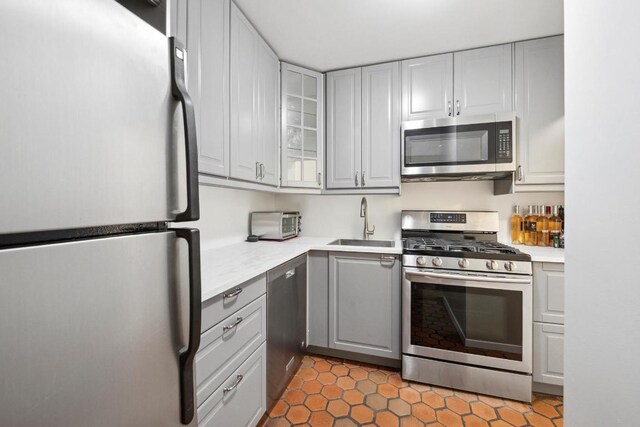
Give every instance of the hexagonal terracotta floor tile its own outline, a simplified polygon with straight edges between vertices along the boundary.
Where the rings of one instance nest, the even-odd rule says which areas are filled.
[[[539,427],[554,427],[554,426],[553,422],[541,415],[537,413],[532,412],[530,413],[525,414],[525,416],[527,420],[532,426]]]
[[[497,417],[494,409],[490,406],[483,402],[472,402],[470,405],[473,413],[483,419],[489,421],[494,419]]]
[[[421,421],[413,416],[408,416],[406,417],[402,417],[400,420],[400,426],[403,427],[423,427],[426,425]]]
[[[431,407],[424,403],[417,403],[412,406],[412,415],[420,420],[425,423],[432,422],[436,420],[436,415],[435,410]]]
[[[388,406],[389,410],[398,416],[405,416],[411,414],[411,405],[402,399],[397,398],[389,401]]]
[[[343,400],[349,404],[352,405],[362,404],[364,401],[364,395],[360,392],[357,390],[348,390],[343,393],[342,401]]]
[[[382,384],[387,382],[387,380],[388,376],[384,373],[380,371],[371,371],[373,372],[369,372],[369,379],[372,381],[377,384]]]
[[[335,375],[329,372],[323,372],[318,375],[317,380],[324,385],[333,384],[335,384],[336,380],[337,379]]]
[[[311,380],[309,381],[305,381],[302,386],[302,390],[306,393],[308,394],[312,394],[319,393],[323,386],[319,381],[315,380]]]
[[[318,373],[315,369],[311,368],[302,368],[298,371],[298,375],[302,380],[307,381],[313,380],[313,379],[317,378],[318,374]]]
[[[349,376],[355,380],[357,381],[364,380],[368,378],[368,372],[358,367],[354,367],[349,370]]]
[[[361,424],[367,423],[373,421],[373,411],[369,408],[363,405],[358,405],[351,408],[350,415],[352,419]]]
[[[432,386],[432,391],[433,391],[443,397],[453,396],[453,390],[437,386]]]
[[[443,397],[433,392],[429,391],[421,394],[422,401],[431,407],[435,409],[442,408],[446,405]]]
[[[296,375],[291,380],[288,386],[286,387],[289,389],[300,389],[304,382],[303,379]]]
[[[497,408],[505,405],[505,401],[502,400],[502,399],[490,396],[483,395],[479,395],[479,400],[487,404],[492,407]]]
[[[299,390],[287,390],[284,394],[283,399],[290,405],[296,405],[301,404],[305,401],[306,395],[303,391]]]
[[[283,400],[279,400],[274,406],[269,413],[269,417],[273,418],[277,418],[282,416],[285,415],[289,407]]]
[[[489,426],[488,422],[475,415],[471,414],[472,415],[467,415],[463,417],[463,423],[465,427],[487,427]]]
[[[376,414],[375,422],[377,426],[381,426],[388,427],[399,427],[399,418],[393,413],[389,411],[381,411]]]
[[[556,409],[551,405],[540,400],[533,402],[532,407],[534,411],[548,418],[553,418],[561,416]]]
[[[447,427],[464,427],[462,422],[462,418],[457,414],[448,409],[439,409],[436,413],[437,420],[442,424]]]
[[[507,406],[513,409],[518,412],[523,413],[525,413],[531,411],[531,406],[522,402],[510,400],[505,399],[504,402]]]
[[[327,399],[331,400],[340,398],[342,391],[339,387],[334,384],[331,384],[324,386],[321,391],[321,394],[327,398]]]
[[[399,374],[394,374],[388,375],[388,382],[399,388],[408,387],[409,383],[403,380]]]
[[[514,426],[518,427],[525,426],[527,422],[524,417],[521,413],[511,408],[507,407],[503,407],[498,409],[498,411],[500,418],[508,422]]]
[[[329,413],[325,411],[316,412],[312,413],[308,423],[313,427],[331,427],[334,421],[334,417]]]
[[[414,389],[409,387],[407,387],[399,389],[399,397],[410,404],[417,403],[421,401],[421,397],[420,393],[415,390]]]
[[[325,409],[327,405],[327,399],[320,394],[314,394],[308,396],[304,402],[306,407],[313,411],[320,411]]]
[[[386,398],[390,399],[391,398],[395,398],[399,395],[397,387],[393,386],[393,385],[388,383],[384,383],[379,385],[377,390],[379,394]]]
[[[342,376],[342,377],[337,378],[336,384],[341,388],[345,390],[349,390],[355,388],[356,383],[354,379],[350,377],[346,376]]]
[[[463,391],[456,390],[455,392],[454,390],[454,395],[469,403],[473,401],[477,401],[479,399],[478,398],[477,394],[472,393]]]
[[[343,418],[335,421],[334,426],[335,427],[358,427],[356,423],[352,420],[348,418]]]
[[[350,407],[347,403],[342,400],[334,400],[328,402],[327,411],[337,418],[345,416],[349,413]]]
[[[345,376],[349,375],[349,368],[341,364],[340,365],[336,365],[332,366],[331,371],[332,373],[338,377]]]
[[[469,404],[465,401],[458,397],[454,396],[445,398],[446,407],[450,409],[457,414],[462,415],[468,414],[471,412]]]
[[[314,364],[314,369],[320,373],[324,372],[328,372],[332,369],[332,365],[326,361],[322,360],[324,361],[319,361]]]
[[[377,389],[377,385],[371,381],[367,379],[366,380],[362,380],[357,382],[356,387],[356,389],[363,393],[364,394],[368,394],[375,393]]]
[[[494,420],[496,421],[491,421],[490,426],[493,427],[512,427],[511,424],[508,423],[502,420]]]
[[[420,393],[421,393],[432,390],[430,389],[432,388],[428,385],[424,384],[413,383],[409,383],[409,386]]]
[[[366,396],[365,405],[377,411],[387,408],[388,400],[379,394],[378,393],[374,393]]]
[[[286,415],[287,419],[294,424],[304,423],[308,420],[310,415],[310,411],[306,407],[302,405],[291,406]]]

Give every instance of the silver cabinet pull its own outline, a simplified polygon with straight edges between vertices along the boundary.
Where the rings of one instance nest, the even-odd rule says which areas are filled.
[[[223,332],[236,328],[243,320],[243,317],[239,316],[238,316],[235,322],[229,325],[227,325],[223,327]]]
[[[457,115],[460,115],[460,109],[461,111],[460,105],[460,101],[458,100],[456,100],[456,103]]]
[[[361,186],[364,187],[365,185],[365,172],[364,170],[361,174]]]
[[[258,162],[256,162],[256,180],[259,179],[260,175],[260,163]]]
[[[523,180],[523,176],[522,167],[520,164],[517,169],[517,179],[518,181],[522,181]]]
[[[453,112],[452,111],[452,102],[450,101],[448,101],[448,116],[452,116]]]
[[[395,263],[396,258],[393,256],[386,255],[382,255],[380,259],[382,265],[383,264],[394,265]]]
[[[355,173],[355,186],[357,187],[359,186],[358,175],[359,175],[357,171]]]
[[[232,391],[236,388],[237,388],[240,383],[243,379],[243,375],[239,374],[238,374],[235,382],[232,386],[228,387],[225,387],[223,390],[223,394],[226,394]]]
[[[260,166],[260,179],[263,180],[265,176],[265,172],[264,174],[265,169],[264,164],[261,163]]]
[[[322,184],[322,175],[323,174],[319,173],[317,175],[317,183],[320,187]]]
[[[294,276],[295,274],[295,269],[291,269],[285,273],[285,278],[288,279]]]
[[[233,298],[234,297],[240,294],[243,290],[243,288],[236,287],[231,293],[223,294],[223,299]]]

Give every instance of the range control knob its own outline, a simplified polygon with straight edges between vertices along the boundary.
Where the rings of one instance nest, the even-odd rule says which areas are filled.
[[[436,257],[432,259],[432,264],[437,267],[438,267],[442,266],[443,262],[441,258],[437,257]]]
[[[508,271],[514,271],[517,269],[517,265],[513,262],[511,261],[504,263],[504,268]]]
[[[458,265],[462,268],[467,268],[469,265],[469,261],[466,259],[461,259],[458,261]]]
[[[486,262],[486,267],[490,270],[494,270],[498,268],[498,264],[496,261],[492,260]]]
[[[425,257],[423,256],[418,256],[416,259],[416,263],[419,265],[423,266],[426,265],[427,261]]]

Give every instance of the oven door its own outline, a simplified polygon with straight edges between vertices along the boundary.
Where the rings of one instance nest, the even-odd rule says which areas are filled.
[[[459,363],[527,373],[532,373],[532,285],[530,276],[509,277],[497,275],[485,275],[462,272],[447,272],[428,269],[404,267],[403,272],[403,316],[402,327],[403,353]]]

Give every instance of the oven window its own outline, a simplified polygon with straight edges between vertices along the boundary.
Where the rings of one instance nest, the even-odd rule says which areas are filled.
[[[521,292],[459,286],[448,286],[419,283],[411,283],[411,345],[520,361],[522,360],[523,301]]]

